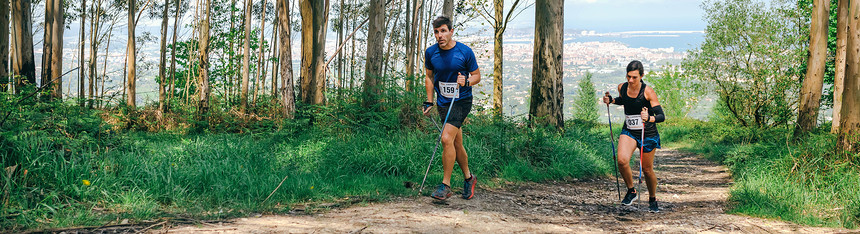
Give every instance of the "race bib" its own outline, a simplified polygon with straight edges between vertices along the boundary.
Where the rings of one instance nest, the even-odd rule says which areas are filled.
[[[459,87],[457,83],[455,82],[439,82],[439,87],[441,96],[448,98],[455,98],[453,99],[459,98]]]
[[[641,115],[627,115],[626,118],[626,125],[628,129],[633,130],[642,130],[644,127],[642,120]]]

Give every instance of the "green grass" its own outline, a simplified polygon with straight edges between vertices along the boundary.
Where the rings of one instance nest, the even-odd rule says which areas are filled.
[[[730,195],[731,213],[745,214],[754,216],[779,219],[807,225],[852,228],[860,227],[860,155],[840,154],[835,145],[835,136],[826,132],[824,128],[796,141],[789,140],[791,131],[787,129],[753,129],[729,125],[688,120],[684,120],[661,128],[661,136],[670,136],[663,139],[684,150],[702,154],[710,159],[721,162],[731,169],[735,183],[731,189]]]
[[[240,133],[213,132],[211,126],[203,128],[199,134],[137,132],[117,132],[96,118],[77,127],[55,126],[34,129],[25,113],[12,125],[6,126],[0,137],[4,149],[0,155],[5,166],[19,165],[12,175],[3,174],[3,205],[0,222],[4,230],[27,230],[60,227],[101,225],[114,220],[128,219],[139,221],[162,217],[189,216],[203,219],[237,217],[256,212],[283,212],[298,204],[332,202],[354,202],[384,200],[393,196],[417,196],[416,190],[404,187],[404,181],[419,185],[439,132],[425,118],[403,126],[405,116],[399,108],[381,113],[356,114],[352,105],[323,111],[334,116],[352,115],[349,121],[318,116],[314,126],[307,125],[307,119],[277,124],[279,129],[247,131]],[[596,125],[580,122],[568,122],[565,131],[527,127],[520,121],[509,119],[496,122],[478,112],[464,129],[464,143],[469,154],[471,171],[482,178],[483,186],[495,186],[503,182],[558,180],[608,175],[612,168],[605,130]],[[53,106],[65,114],[51,117],[53,122],[68,122],[97,116],[102,113],[77,110],[73,107]],[[427,181],[426,195],[441,179],[441,146]],[[262,202],[286,175],[286,180],[266,203]],[[453,181],[461,181],[459,168],[455,167]]]

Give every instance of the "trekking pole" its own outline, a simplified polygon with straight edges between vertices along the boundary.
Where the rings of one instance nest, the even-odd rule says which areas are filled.
[[[444,121],[442,126],[440,130],[440,133],[433,151],[433,153],[429,162],[420,186],[419,187],[419,196],[422,192],[424,183],[425,183],[434,158],[439,145],[441,142],[441,137],[442,135],[451,111],[457,97],[458,99],[459,95],[459,85],[458,85],[456,90],[455,91],[456,95],[452,99],[450,104]]]
[[[610,133],[609,141],[610,141],[613,154],[613,164],[615,168],[616,186],[618,194],[618,199],[621,200],[621,197],[619,181],[619,173],[617,161],[617,155],[613,140],[613,136],[614,136],[612,129],[611,118],[611,114],[609,108],[609,104],[606,104],[607,108],[608,118]],[[609,92],[606,92],[605,95],[609,97]]]
[[[644,123],[644,119],[643,122],[641,132],[641,136],[640,141],[641,139],[640,149],[639,170],[639,179],[637,187],[637,191],[640,195],[638,197],[637,195],[637,200],[641,200],[641,190],[640,192],[639,189],[641,188],[642,180],[642,172],[643,174],[642,167],[642,160],[644,152],[644,134],[645,130]],[[647,111],[647,108],[643,107],[643,111]]]

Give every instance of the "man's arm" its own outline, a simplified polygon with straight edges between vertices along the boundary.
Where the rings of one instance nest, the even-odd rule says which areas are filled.
[[[467,78],[469,81],[469,85],[472,86],[477,85],[481,80],[481,76],[480,69],[476,69],[475,71],[470,72],[470,76]]]
[[[425,79],[425,90],[426,88],[427,97],[426,101],[432,103],[433,101],[434,86],[433,81],[433,71],[429,69],[425,69],[426,76]]]

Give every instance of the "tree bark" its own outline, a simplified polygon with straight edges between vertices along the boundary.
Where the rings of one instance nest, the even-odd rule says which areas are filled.
[[[321,105],[325,103],[324,91],[326,82],[324,54],[329,0],[319,0],[315,1],[307,0],[300,0],[300,4],[302,19],[302,45],[301,92],[302,102],[313,104]]]
[[[278,0],[278,17],[280,26],[279,35],[280,39],[279,52],[279,56],[281,83],[280,93],[284,114],[286,118],[290,119],[294,118],[295,110],[295,97],[293,85],[293,74],[291,48],[291,38],[290,34],[291,29],[290,24],[291,17],[290,16],[290,4],[289,0]]]
[[[364,107],[371,107],[376,101],[377,96],[381,93],[380,84],[381,71],[383,56],[384,33],[385,13],[385,2],[382,0],[370,0],[369,13],[368,17],[370,18],[367,39],[367,58],[365,66],[364,93],[365,100]]]
[[[236,0],[231,0],[230,11],[230,24],[229,33],[230,31],[229,44],[230,51],[228,54],[229,74],[226,79],[228,82],[228,86],[226,89],[228,104],[231,97],[231,95],[235,95],[238,93],[239,87],[235,87],[239,85],[239,81],[236,70],[234,64],[235,57],[234,40],[236,39],[235,34],[235,18]]]
[[[25,86],[36,85],[35,66],[33,47],[32,20],[31,5],[31,0],[13,0],[12,5],[12,14],[14,25],[13,24],[15,35],[12,36],[15,47],[15,59],[16,66],[13,66],[13,73],[19,75],[23,76],[23,78],[15,81],[15,93],[20,93],[21,88]]]
[[[210,28],[211,0],[205,0],[205,15],[200,27],[199,53],[200,53],[199,59],[200,65],[200,92],[198,103],[198,111],[201,113],[207,113],[209,109],[210,86],[208,70],[209,66]]]
[[[824,73],[827,54],[827,44],[829,20],[830,0],[814,0],[813,4],[810,33],[809,51],[808,68],[801,88],[799,112],[795,135],[805,134],[816,126],[822,91]]]
[[[494,46],[493,77],[493,112],[496,117],[502,116],[503,110],[503,37],[505,29],[504,24],[505,24],[503,16],[504,10],[504,0],[494,0]]]
[[[53,25],[54,21],[53,17],[55,16],[54,11],[54,1],[58,0],[45,0],[45,9],[43,35],[43,42],[41,68],[41,78],[40,87],[46,87],[50,82],[53,66],[51,64],[53,50],[52,47],[53,40],[52,35],[55,31]],[[50,93],[45,99],[49,100],[54,97],[53,88],[49,89],[45,89]]]
[[[89,83],[88,88],[89,92],[89,96],[87,104],[88,108],[93,108],[94,105],[95,91],[98,90],[95,86],[96,82],[96,77],[97,73],[96,69],[96,65],[97,55],[96,57],[98,41],[96,43],[96,35],[99,31],[100,26],[101,10],[101,0],[98,0],[98,2],[93,9],[90,16],[94,18],[91,20],[90,35],[90,53],[88,66],[89,70]]]
[[[9,87],[9,73],[8,69],[9,57],[9,46],[10,26],[9,21],[10,5],[9,0],[0,0],[0,92],[6,92]]]
[[[180,12],[181,0],[175,0],[175,11],[174,22],[172,43],[171,56],[170,81],[169,80],[168,96],[166,100],[168,103],[173,99],[175,91],[175,84],[176,80],[175,76],[176,72],[176,46],[178,34],[177,35],[177,30],[179,26],[178,21],[181,13]],[[169,103],[168,107],[167,111],[169,111]]]
[[[443,11],[442,15],[448,18],[452,21],[452,24],[454,22],[453,15],[454,0],[444,0],[443,7]]]
[[[50,66],[51,65],[50,81],[52,92],[52,99],[62,101],[63,95],[62,89],[63,45],[63,36],[65,27],[64,24],[64,9],[62,0],[52,0],[53,8],[52,13],[54,14],[52,18],[53,20],[51,38],[52,42],[51,49],[52,49],[51,54]]]
[[[264,90],[265,80],[265,75],[260,75],[264,64],[264,51],[263,47],[264,43],[265,21],[266,6],[267,0],[263,0],[262,9],[262,13],[260,19],[261,23],[261,28],[259,37],[258,52],[258,58],[256,68],[255,76],[258,81],[258,85],[255,86],[255,90],[253,98],[253,103],[257,103],[257,95]]]
[[[85,52],[85,36],[86,14],[86,0],[81,0],[81,11],[80,18],[81,22],[80,29],[79,60],[79,85],[78,83],[79,104],[82,108],[85,104],[86,95],[85,90],[86,68],[84,60]],[[92,44],[93,42],[89,42]]]
[[[849,0],[839,0],[837,8],[837,31],[835,67],[834,87],[833,116],[831,127],[831,133],[836,134],[839,132],[840,121],[841,117],[842,97],[844,89],[846,50],[847,44]]]
[[[167,66],[166,62],[167,44],[166,46],[167,39],[168,17],[168,11],[170,4],[170,0],[165,0],[162,15],[161,35],[160,50],[159,73],[159,80],[158,84],[159,92],[159,110],[162,112],[166,112],[167,105],[166,100],[166,92],[167,78],[166,72]]]
[[[280,26],[278,23],[278,13],[276,8],[276,12],[274,13],[273,26],[272,38],[271,42],[272,46],[270,58],[276,58],[278,55],[278,38],[279,32],[278,30]],[[274,100],[277,98],[277,89],[278,85],[277,80],[277,65],[273,59],[272,62],[272,71],[271,92],[270,94]],[[277,9],[277,2],[274,3]]]
[[[250,46],[251,16],[252,0],[246,0],[245,3],[244,17],[245,15],[244,31],[243,62],[241,96],[241,110],[243,113],[247,113],[248,107],[248,99],[250,71]]]
[[[129,7],[128,10],[128,32],[126,64],[126,91],[127,89],[126,105],[130,107],[136,107],[136,92],[135,88],[136,72],[136,57],[135,30],[136,26],[134,17],[136,14],[136,0],[128,0]]]
[[[558,128],[563,128],[563,88],[562,84],[563,76],[562,52],[563,32],[563,0],[537,0],[535,6],[535,36],[532,84],[530,102],[530,123],[554,126]]]
[[[860,152],[860,1],[851,1],[849,9],[848,37],[846,59],[846,74],[845,74],[841,115],[840,124],[840,132],[838,138],[839,146],[844,150],[855,153]]]

